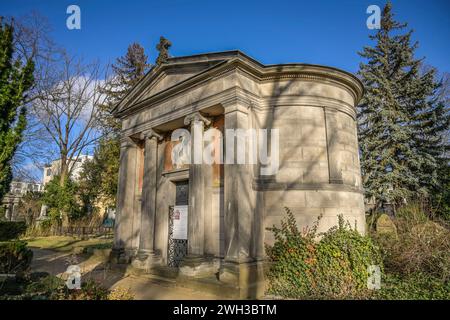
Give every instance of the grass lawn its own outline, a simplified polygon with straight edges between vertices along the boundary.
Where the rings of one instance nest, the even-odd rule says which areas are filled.
[[[24,238],[23,240],[28,241],[28,246],[33,248],[48,249],[64,252],[71,251],[75,251],[81,250],[84,248],[107,249],[112,247],[113,238],[97,238],[83,239],[74,237],[66,236],[50,236],[46,237],[42,237]]]

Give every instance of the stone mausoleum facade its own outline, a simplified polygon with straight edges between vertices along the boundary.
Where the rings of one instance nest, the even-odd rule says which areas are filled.
[[[359,80],[351,74],[334,68],[316,65],[296,64],[264,65],[239,51],[229,51],[170,58],[164,55],[150,71],[117,106],[114,112],[122,124],[119,186],[113,256],[118,262],[129,263],[135,268],[177,279],[181,284],[210,289],[226,296],[243,298],[261,296],[264,289],[264,244],[273,243],[273,236],[266,228],[279,224],[287,206],[294,213],[300,227],[311,226],[320,214],[319,232],[337,224],[339,213],[362,233],[365,229],[364,206],[358,150],[355,106],[363,95],[363,87]],[[182,128],[191,131],[192,139],[211,127],[223,132],[227,129],[279,129],[279,169],[272,175],[261,175],[257,164],[195,164],[179,165],[175,160],[178,142],[171,139],[172,131]]]

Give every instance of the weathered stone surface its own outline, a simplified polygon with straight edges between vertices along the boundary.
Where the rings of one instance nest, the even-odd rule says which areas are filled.
[[[391,218],[386,214],[382,214],[378,218],[376,222],[376,232],[379,234],[388,234],[392,235],[397,236],[397,229],[395,224]]]
[[[361,232],[365,232],[364,207],[358,155],[355,106],[362,95],[362,86],[357,78],[333,68],[307,65],[289,65],[265,66],[237,51],[233,51],[167,59],[153,69],[116,108],[115,114],[122,122],[122,136],[121,162],[114,249],[119,252],[117,260],[128,262],[132,259],[134,267],[154,272],[168,267],[169,207],[175,204],[175,182],[189,179],[188,254],[178,271],[184,284],[192,285],[197,280],[207,281],[209,287],[222,286],[234,292],[233,297],[257,297],[262,295],[264,243],[272,243],[274,239],[266,228],[279,223],[283,216],[285,206],[289,207],[296,217],[300,228],[310,226],[323,214],[318,230],[324,231],[337,224],[337,216],[341,214]],[[272,175],[260,175],[260,165],[234,163],[217,166],[194,164],[178,170],[166,169],[166,148],[173,130],[183,128],[189,130],[200,124],[194,119],[201,119],[201,132],[216,123],[222,123],[217,129],[279,129],[279,170]],[[155,145],[142,141],[142,135],[150,129],[161,134],[164,139]],[[191,150],[194,156],[199,156],[199,151]],[[146,156],[142,157],[142,149],[146,148]]]
[[[220,261],[211,259],[207,259],[200,257],[193,257],[195,258],[186,257],[179,269],[180,272],[180,276],[185,277],[201,278],[210,277],[214,276],[218,271],[220,266]]]

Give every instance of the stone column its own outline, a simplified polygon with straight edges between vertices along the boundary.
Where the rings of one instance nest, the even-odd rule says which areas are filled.
[[[133,230],[133,219],[135,196],[136,172],[136,165],[137,145],[130,137],[121,138],[120,155],[120,163],[118,187],[116,216],[115,220],[114,243],[112,254],[113,258],[117,259],[116,261],[120,263],[128,263],[135,249],[130,246]]]
[[[11,215],[11,205],[9,204],[6,206],[5,215],[6,220],[10,221]]]
[[[187,116],[184,120],[184,125],[191,125],[191,163],[189,169],[189,205],[188,228],[188,254],[191,256],[203,256],[204,252],[204,237],[205,233],[204,228],[204,200],[205,184],[204,177],[207,166],[203,162],[203,140],[204,124],[209,125],[210,121],[197,112]]]
[[[140,237],[139,244],[138,259],[147,266],[155,262],[154,245],[155,222],[156,212],[157,175],[157,158],[158,140],[162,140],[162,136],[161,136],[151,129],[141,134],[144,141],[144,170],[142,190],[141,207]]]
[[[249,164],[247,158],[245,164],[238,164],[236,160],[237,146],[237,139],[226,129],[249,129],[249,110],[247,105],[240,101],[236,101],[225,106],[225,160],[230,150],[230,146],[234,144],[234,162],[224,164],[224,223],[225,257],[219,272],[220,281],[237,289],[241,298],[247,298],[262,290],[263,272],[263,265],[256,260],[255,240],[259,224],[264,222],[255,220],[256,192],[252,189],[253,171],[253,165]],[[246,158],[250,149],[246,145]]]
[[[17,220],[17,211],[18,205],[17,203],[13,203],[12,210],[12,216],[11,214],[12,219],[10,220],[15,221]]]
[[[238,140],[233,132],[236,133],[235,129],[248,129],[249,125],[248,112],[248,107],[240,103],[235,103],[225,107],[225,133],[224,138],[225,142],[224,187],[224,213],[225,235],[225,260],[232,262],[243,262],[251,260],[251,253],[253,218],[252,204],[254,203],[254,193],[252,189],[252,176],[253,166],[248,163],[248,154],[249,150],[248,145],[245,146],[246,150],[246,160],[245,164],[237,164],[237,143],[245,143],[245,141]],[[231,146],[233,146],[234,152],[234,161],[231,163],[227,163]],[[233,128],[233,131],[226,131]]]
[[[185,276],[192,276],[196,277],[210,274],[213,270],[211,268],[211,263],[205,259],[205,227],[204,223],[205,213],[205,171],[210,167],[203,163],[203,140],[204,124],[209,125],[210,121],[203,116],[198,112],[187,116],[184,120],[184,125],[190,125],[191,129],[191,162],[189,168],[189,196],[188,229],[188,255],[186,256],[180,269],[181,274]]]
[[[326,128],[327,150],[328,157],[329,179],[329,184],[343,184],[342,169],[340,160],[339,149],[339,131],[337,117],[337,113],[334,109],[329,109],[325,107],[324,112]]]

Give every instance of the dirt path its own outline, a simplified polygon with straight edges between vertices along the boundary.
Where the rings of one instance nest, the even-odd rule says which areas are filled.
[[[104,258],[97,256],[88,256],[77,254],[59,252],[51,250],[33,248],[34,257],[31,267],[32,272],[46,272],[52,275],[59,276],[63,276],[69,265],[77,265],[80,267],[83,279],[94,279],[100,282],[104,286],[111,289],[116,287],[127,288],[134,294],[135,298],[140,300],[159,299],[190,300],[188,299],[203,300],[209,300],[220,299],[216,296],[202,292],[196,291],[186,288],[177,287],[173,282],[165,281],[149,276],[136,276],[124,274],[109,269],[108,265],[104,263]]]

